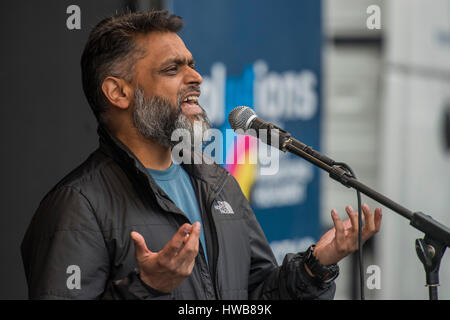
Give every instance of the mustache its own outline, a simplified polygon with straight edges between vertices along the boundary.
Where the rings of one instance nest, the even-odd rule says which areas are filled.
[[[201,94],[201,90],[199,85],[192,85],[182,90],[178,93],[178,105],[181,105],[181,100],[183,96],[187,93],[198,93],[199,95]]]

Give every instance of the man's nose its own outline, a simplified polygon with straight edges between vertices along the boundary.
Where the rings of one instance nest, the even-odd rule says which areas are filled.
[[[195,69],[189,68],[189,72],[187,76],[186,80],[188,84],[195,84],[199,85],[203,82],[203,78],[202,77]]]

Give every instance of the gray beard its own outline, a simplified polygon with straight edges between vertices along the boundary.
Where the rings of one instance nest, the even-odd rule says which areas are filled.
[[[159,96],[154,96],[148,99],[146,98],[142,89],[138,87],[135,91],[133,111],[132,110],[133,123],[137,130],[146,138],[152,140],[165,147],[173,148],[179,141],[173,141],[171,138],[174,131],[178,129],[185,129],[190,133],[191,139],[191,146],[197,143],[202,143],[203,133],[207,131],[210,127],[210,123],[208,118],[204,109],[202,107],[202,114],[195,116],[195,121],[201,123],[201,130],[194,130],[194,124],[181,112],[181,98],[184,92],[180,92],[177,101],[179,106],[174,106],[171,102],[164,98]]]

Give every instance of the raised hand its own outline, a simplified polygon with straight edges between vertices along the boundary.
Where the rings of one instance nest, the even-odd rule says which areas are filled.
[[[358,212],[355,212],[350,206],[346,206],[346,211],[349,217],[346,221],[341,221],[340,217],[334,209],[330,212],[335,226],[323,235],[316,245],[313,253],[322,265],[330,265],[336,263],[345,257],[358,249]],[[373,215],[367,204],[362,206],[364,224],[362,230],[362,241],[363,243],[380,230],[382,217],[381,208],[376,208]]]
[[[151,287],[159,291],[168,293],[180,285],[182,281],[190,275],[195,264],[195,259],[198,253],[199,247],[200,223],[197,222],[192,225],[188,224],[181,226],[177,232],[161,251],[157,252],[151,252],[147,247],[144,238],[138,232],[132,232],[131,235],[135,245],[135,254],[139,269],[141,280]]]

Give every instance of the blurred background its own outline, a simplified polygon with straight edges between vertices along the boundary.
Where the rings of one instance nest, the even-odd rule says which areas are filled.
[[[166,9],[185,18],[185,26],[181,36],[192,53],[203,79],[201,103],[208,113],[214,126],[226,132],[228,112],[238,105],[250,105],[264,120],[277,123],[298,139],[336,160],[348,163],[361,181],[412,211],[422,211],[450,227],[450,0],[283,0],[214,0],[130,0],[86,1],[46,0],[42,1],[4,1],[0,2],[2,43],[0,76],[2,95],[0,137],[3,154],[1,158],[0,245],[0,299],[27,299],[27,289],[20,253],[20,244],[30,221],[42,198],[63,176],[87,158],[97,145],[96,122],[83,95],[79,62],[89,32],[96,23],[115,12]],[[254,210],[279,261],[285,253],[304,250],[332,226],[330,212],[333,207],[345,218],[345,205],[357,208],[356,192],[344,187],[304,161],[282,154],[277,175],[261,176],[258,166],[223,164],[239,181]],[[364,246],[364,271],[370,266],[378,266],[379,281],[374,289],[365,288],[366,299],[428,299],[424,270],[416,255],[413,241],[424,235],[411,227],[408,220],[383,207],[383,224],[380,232]],[[359,299],[359,275],[355,255],[340,261],[341,273],[337,281],[336,299]],[[441,299],[450,299],[450,260],[448,251],[441,263],[439,295]],[[378,204],[363,195],[363,199],[373,210]],[[373,273],[365,272],[365,280],[373,284]],[[227,140],[226,153],[232,148]]]

